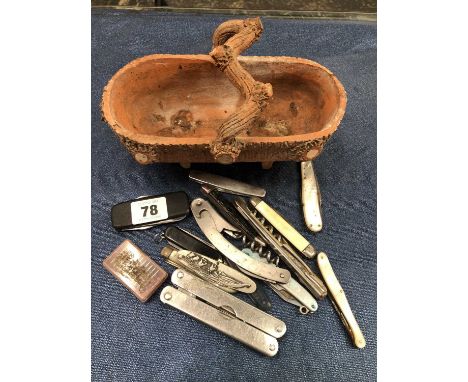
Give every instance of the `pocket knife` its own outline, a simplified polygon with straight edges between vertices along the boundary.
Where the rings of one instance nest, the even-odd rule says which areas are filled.
[[[306,225],[311,231],[315,233],[321,231],[323,224],[322,225],[321,202],[321,196],[318,182],[313,167],[312,161],[306,161],[300,163],[301,169],[302,187],[301,196],[304,218]]]
[[[197,198],[191,202],[191,209],[198,225],[208,239],[223,255],[234,263],[245,273],[249,276],[261,279],[269,282],[286,283],[290,277],[290,272],[285,269],[277,267],[271,264],[265,264],[253,259],[238,249],[227,240],[222,234],[222,232],[234,238],[238,238],[242,235],[239,230],[221,217],[207,201],[201,198]]]
[[[240,269],[232,261],[226,258],[211,244],[205,241],[192,233],[184,229],[178,227],[170,226],[165,231],[163,236],[171,246],[180,249],[184,249],[202,254],[216,260],[226,262],[231,268]],[[256,284],[257,286],[256,290],[247,295],[258,308],[264,311],[269,311],[272,307],[271,301],[266,294],[262,283],[259,279]]]
[[[178,221],[186,217],[190,213],[188,196],[184,191],[175,192],[152,196],[146,196],[120,203],[113,206],[111,212],[111,218],[112,224],[115,229],[120,231],[146,229],[153,227],[160,224]]]
[[[229,266],[198,253],[185,250],[177,250],[171,247],[167,246],[161,250],[161,256],[165,258],[167,262],[177,268],[183,268],[195,275],[212,284],[229,293],[241,292],[248,293],[253,293],[256,289],[256,285],[254,281],[242,273]]]
[[[366,342],[362,332],[356,320],[343,290],[332,268],[329,260],[326,254],[322,252],[320,252],[317,257],[318,266],[326,284],[329,290],[329,295],[334,306],[338,314],[354,343],[356,347],[363,348],[366,346]]]
[[[266,191],[262,188],[255,186],[239,181],[225,177],[196,170],[191,170],[189,174],[189,178],[201,184],[211,186],[223,192],[244,196],[254,196],[263,197],[266,195]]]

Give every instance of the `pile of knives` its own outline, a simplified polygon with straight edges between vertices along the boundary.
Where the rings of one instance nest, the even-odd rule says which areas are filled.
[[[176,268],[171,277],[172,284],[161,291],[160,300],[260,352],[268,356],[274,356],[278,351],[278,339],[286,333],[286,323],[267,313],[273,305],[263,289],[268,286],[284,301],[295,306],[304,315],[315,313],[320,306],[317,301],[329,296],[356,347],[364,348],[366,343],[345,295],[325,253],[316,250],[313,245],[263,199],[267,193],[264,189],[232,179],[200,171],[192,170],[189,175],[190,180],[200,183],[202,196],[191,201],[183,190],[162,195],[141,197],[114,205],[111,214],[113,227],[119,231],[147,229],[163,223],[175,222],[183,219],[191,213],[206,239],[201,238],[191,232],[173,225],[167,227],[158,240],[167,239],[167,244],[161,251],[162,258]],[[103,265],[142,301],[146,301],[165,279],[165,272],[137,247],[127,240],[118,247]],[[301,166],[302,188],[302,203],[306,225],[313,233],[322,230],[320,191],[311,162],[302,162]],[[322,277],[314,273],[307,262],[315,258]],[[253,306],[234,296],[235,293],[245,293],[252,300]],[[127,252],[132,254],[131,263],[115,263],[116,259],[122,262],[129,256]],[[127,254],[125,258],[119,255],[123,251]]]
[[[277,339],[286,332],[285,323],[266,313],[272,305],[263,288],[265,283],[283,300],[298,307],[300,314],[310,314],[318,310],[318,301],[329,295],[355,345],[359,348],[365,347],[365,340],[350,308],[344,293],[332,269],[327,254],[319,252],[290,224],[276,211],[262,199],[267,194],[264,189],[231,179],[199,171],[191,170],[189,179],[200,183],[204,198],[195,198],[190,205],[191,212],[207,241],[184,229],[173,226],[168,227],[162,236],[169,243],[160,253],[166,261],[177,268],[170,279],[176,288],[168,286],[162,290],[160,298],[163,303],[170,305],[253,348],[268,356],[274,356],[278,350]],[[303,184],[302,198],[307,226],[321,229],[320,200],[313,168],[302,165],[302,177],[311,171],[316,185]],[[314,273],[306,261],[316,258],[323,280]],[[235,292],[245,293],[250,297],[256,308],[233,296]],[[226,194],[234,195],[231,199]],[[310,200],[315,195],[317,200]]]

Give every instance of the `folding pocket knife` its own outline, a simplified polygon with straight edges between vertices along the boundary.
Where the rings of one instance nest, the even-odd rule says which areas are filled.
[[[182,228],[171,226],[169,226],[161,237],[166,239],[172,248],[173,247],[199,253],[209,257],[220,262],[226,262],[231,268],[240,269],[232,261],[226,258],[210,243],[209,243],[190,232]],[[272,308],[272,304],[265,291],[261,281],[259,279],[256,284],[257,288],[254,292],[248,294],[248,296],[258,308],[264,311],[268,311]]]
[[[306,161],[300,163],[301,169],[302,187],[301,196],[304,218],[306,225],[311,231],[315,233],[321,231],[323,225],[322,221],[321,206],[321,196],[318,182],[313,167],[312,161]]]
[[[255,186],[239,181],[225,177],[196,170],[192,170],[189,174],[189,178],[201,184],[211,186],[223,192],[237,195],[246,196],[252,196],[265,197],[266,191],[262,188]]]
[[[160,224],[178,221],[183,219],[190,213],[188,195],[182,191],[178,192],[173,192],[160,195],[148,196],[144,196],[114,205],[111,210],[111,219],[113,227],[118,231],[148,229]]]
[[[274,356],[278,351],[278,339],[286,333],[286,323],[256,308],[189,273],[180,269],[173,271],[171,280],[175,287],[167,285],[161,292],[160,299],[163,303],[171,306],[212,327],[250,347],[268,356]]]
[[[366,346],[366,342],[362,332],[356,320],[343,290],[332,268],[329,260],[326,254],[322,252],[320,252],[317,257],[318,266],[326,283],[329,290],[329,294],[332,302],[338,314],[354,343],[356,347],[363,348]]]
[[[165,246],[161,251],[161,255],[169,263],[177,268],[181,267],[193,274],[229,293],[239,292],[252,293],[256,291],[256,285],[254,281],[242,273],[220,262],[214,260],[195,252],[184,250],[177,250],[169,246]]]
[[[300,284],[293,278],[291,277],[287,283],[283,284],[268,283],[273,290],[280,298],[289,303],[298,306],[301,314],[313,313],[317,310],[318,306],[317,302],[311,294]],[[266,258],[261,256],[257,253],[247,248],[242,250],[243,252],[256,259],[263,262],[267,262]]]
[[[244,199],[240,198],[236,198],[234,204],[238,210],[249,222],[252,226],[268,244],[278,256],[288,267],[295,275],[300,282],[318,299],[323,299],[327,293],[327,289],[321,280],[311,269],[284,238],[272,227],[266,225],[266,221],[248,206]]]
[[[315,257],[317,253],[314,247],[293,227],[276,211],[264,201],[257,197],[252,197],[250,200],[251,205],[283,236],[304,256],[310,259]]]
[[[249,276],[271,282],[284,283],[288,282],[291,276],[289,271],[285,269],[277,267],[271,264],[265,264],[250,257],[238,249],[227,240],[224,237],[221,232],[225,233],[230,236],[236,238],[241,235],[238,229],[222,218],[207,201],[201,198],[197,198],[191,202],[191,209],[198,225],[208,239],[223,255],[234,263],[246,274]]]

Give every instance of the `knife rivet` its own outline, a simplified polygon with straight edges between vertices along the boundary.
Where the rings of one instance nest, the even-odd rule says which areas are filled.
[[[277,326],[276,329],[277,332],[281,332],[282,330],[282,326]]]
[[[170,300],[172,297],[173,296],[169,293],[166,293],[164,296],[165,300]]]
[[[200,206],[202,203],[202,201],[198,200],[196,203],[197,206]]]
[[[271,351],[274,351],[276,348],[274,344],[272,344],[269,346],[269,350]]]
[[[184,274],[182,271],[180,271],[177,273],[177,277],[180,279],[183,278]]]
[[[280,273],[280,278],[284,278],[286,276],[282,273]]]

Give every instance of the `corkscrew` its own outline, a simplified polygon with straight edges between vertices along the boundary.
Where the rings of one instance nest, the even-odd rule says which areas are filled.
[[[267,260],[268,263],[272,263],[277,266],[280,260],[278,256],[272,253],[264,239],[257,235],[256,231],[252,230],[249,224],[229,200],[222,195],[219,191],[210,185],[203,185],[201,189],[215,209],[221,216],[233,226],[237,228],[243,247],[251,250]]]
[[[269,245],[278,256],[296,276],[301,283],[318,299],[323,299],[327,294],[327,289],[321,280],[302,259],[281,233],[276,230],[271,221],[268,220],[257,211],[250,208],[244,199],[236,198],[234,201],[234,206],[251,225],[265,242]]]
[[[287,283],[291,275],[289,271],[271,264],[259,262],[239,250],[224,237],[223,234],[236,238],[241,238],[242,236],[237,228],[232,225],[216,212],[211,204],[207,201],[201,198],[197,198],[191,202],[191,209],[197,223],[209,241],[226,257],[234,263],[245,273],[250,276],[271,282],[282,283]]]

